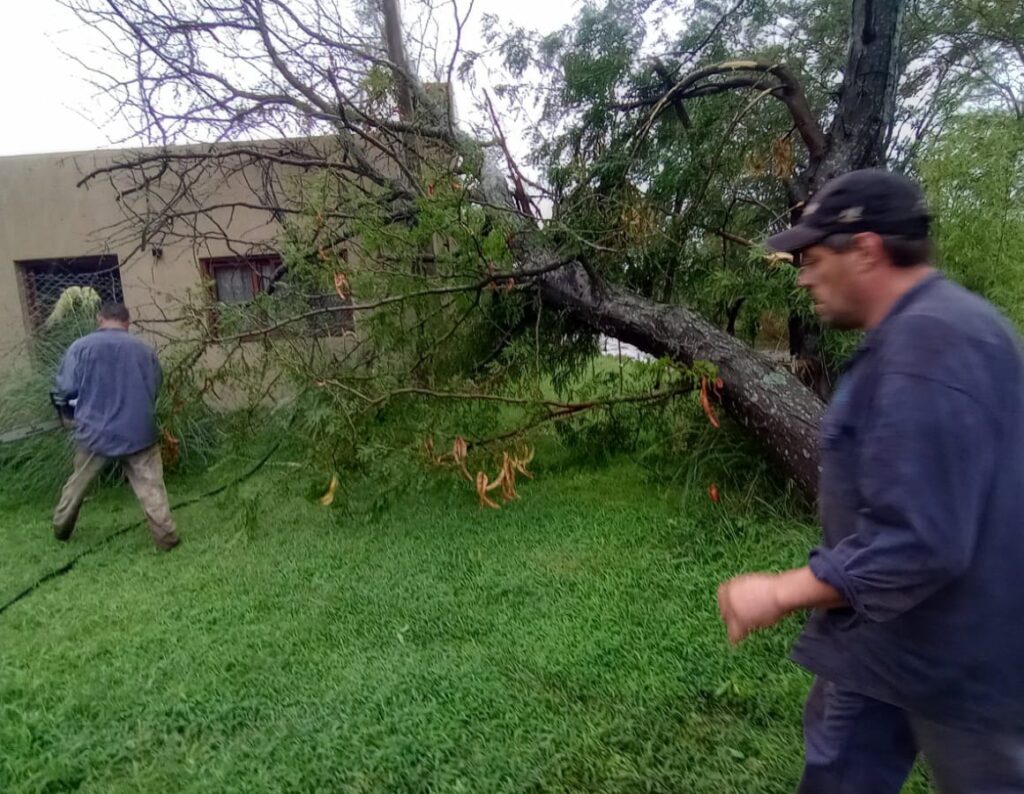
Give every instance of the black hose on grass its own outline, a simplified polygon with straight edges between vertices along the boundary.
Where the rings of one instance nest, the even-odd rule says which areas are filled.
[[[112,540],[144,524],[144,520],[138,520],[117,530],[82,551],[58,568],[44,575],[0,607],[0,616],[15,604],[28,596],[45,583],[71,571],[80,559],[98,550]],[[178,510],[219,494],[256,474],[269,460],[283,443],[278,440],[270,449],[254,466],[234,479],[211,490],[170,505],[172,510]]]

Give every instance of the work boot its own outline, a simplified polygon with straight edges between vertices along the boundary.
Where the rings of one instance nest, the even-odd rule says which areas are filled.
[[[67,542],[70,538],[74,530],[77,518],[77,515],[72,520],[66,521],[60,525],[56,524],[53,525],[53,532],[54,536],[58,541]]]
[[[159,550],[167,552],[171,551],[180,544],[180,539],[175,533],[158,540],[154,539],[154,543]]]

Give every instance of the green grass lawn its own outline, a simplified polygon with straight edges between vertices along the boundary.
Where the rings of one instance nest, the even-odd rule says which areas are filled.
[[[798,621],[753,638],[737,651],[727,647],[713,598],[718,581],[740,570],[800,564],[816,534],[813,527],[762,516],[726,515],[703,494],[663,490],[626,458],[597,469],[575,464],[567,457],[541,454],[533,465],[538,477],[520,488],[522,499],[499,511],[481,511],[469,486],[447,474],[424,473],[374,517],[310,503],[293,470],[276,459],[250,481],[176,513],[184,544],[170,555],[154,552],[142,527],[117,538],[0,615],[0,792],[119,791],[782,792],[793,790],[801,768],[800,707],[810,678],[785,658]],[[47,504],[18,505],[15,482],[0,482],[0,602],[137,516],[127,489],[102,490],[88,503],[71,544],[58,545],[49,534]],[[213,473],[170,482],[175,501],[204,490],[226,477],[224,465]],[[919,779],[907,790],[926,791]]]

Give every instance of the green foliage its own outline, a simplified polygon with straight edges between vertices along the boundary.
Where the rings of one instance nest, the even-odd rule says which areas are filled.
[[[950,275],[995,303],[1014,321],[1019,329],[1024,329],[1024,196],[1024,121],[1012,115],[983,113],[962,116],[927,147],[920,166],[936,223],[935,235],[942,266]]]
[[[172,472],[199,470],[209,464],[216,450],[221,447],[225,437],[223,419],[211,405],[204,390],[209,384],[200,382],[200,374],[191,362],[191,355],[170,350],[165,353],[162,363],[164,370],[164,383],[156,405],[157,421],[163,435],[161,442],[163,446],[165,468]]]
[[[683,120],[678,109],[651,116],[652,104],[665,92],[665,79],[675,80],[690,70],[738,56],[788,63],[806,83],[811,109],[824,111],[831,99],[802,69],[806,52],[779,43],[791,37],[776,35],[783,24],[809,10],[801,3],[776,4],[751,2],[727,15],[721,3],[697,3],[681,31],[666,15],[665,7],[614,2],[582,11],[574,25],[540,42],[536,66],[543,74],[544,117],[535,132],[534,163],[551,182],[559,209],[547,228],[550,238],[567,252],[585,258],[597,275],[661,301],[683,301],[725,328],[737,316],[736,331],[753,342],[766,315],[781,318],[804,308],[786,268],[764,268],[763,252],[741,241],[759,241],[786,216],[789,199],[782,184],[803,164],[803,155],[785,107],[763,93],[735,91],[687,101]],[[827,11],[811,15],[818,35],[844,38],[848,24],[839,3]],[[664,79],[652,66],[651,55],[658,55],[671,75]],[[831,68],[808,57],[815,69]]]
[[[678,431],[694,414],[686,408],[700,379],[692,372],[681,370],[666,358],[650,364],[626,359],[590,358],[588,369],[578,374],[566,396],[571,398],[578,394],[588,400],[599,399],[608,401],[606,406],[589,412],[574,421],[556,425],[560,439],[580,458],[595,462],[606,461],[623,452],[633,453],[657,439]],[[617,402],[638,395],[679,392],[679,397],[653,403]]]
[[[34,358],[43,371],[55,371],[66,349],[75,340],[93,330],[96,324],[96,319],[101,302],[99,295],[90,288],[70,287],[63,291],[50,314],[36,333],[31,345]]]
[[[63,482],[71,472],[72,448],[69,437],[62,431],[51,430],[21,440],[0,444],[0,473],[13,481],[16,477],[18,497],[38,503],[56,499]]]
[[[33,340],[23,349],[15,352],[5,363],[7,370],[0,386],[0,432],[10,432],[53,424],[57,417],[48,395],[54,390],[54,377],[61,358],[71,342],[95,328],[99,297],[74,288],[63,294],[51,315],[37,331]],[[70,471],[72,449],[64,431],[49,430],[23,439],[0,444],[0,473],[19,480],[18,493],[27,498],[51,499],[56,495],[63,480]]]
[[[539,40],[518,29],[511,34],[520,43],[512,75],[521,80],[530,68],[541,75],[536,92],[544,114],[533,132],[533,164],[551,184],[558,210],[547,228],[550,238],[568,252],[585,258],[597,275],[661,301],[685,301],[724,328],[737,318],[736,331],[750,341],[758,340],[763,320],[784,325],[789,316],[809,313],[807,304],[784,275],[760,266],[759,251],[739,241],[758,241],[787,222],[792,201],[783,184],[806,165],[806,154],[784,106],[766,94],[740,89],[686,100],[685,104],[652,116],[652,105],[673,81],[704,66],[739,57],[784,64],[796,75],[824,131],[836,106],[850,31],[850,4],[841,0],[799,0],[693,3],[682,26],[672,5],[614,1],[584,8],[572,25]],[[998,0],[979,2],[929,2],[916,3],[907,15],[901,44],[896,126],[889,143],[890,162],[896,168],[914,168],[925,144],[964,107],[1008,108],[1020,117],[1020,54],[1024,39],[1020,4]],[[834,365],[857,341],[850,335],[828,333],[822,344],[825,358]],[[532,43],[528,58],[521,49]]]

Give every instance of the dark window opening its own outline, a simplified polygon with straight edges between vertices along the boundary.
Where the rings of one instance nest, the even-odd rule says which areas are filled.
[[[289,284],[288,269],[277,254],[246,257],[222,257],[201,260],[202,271],[210,284],[212,298],[219,303],[236,305],[248,303],[261,294],[268,294],[284,302],[299,301],[303,307],[290,303],[295,312],[310,312],[311,316],[306,319],[305,326],[311,336],[317,337],[340,336],[354,331],[354,312],[348,308],[352,303],[351,295],[342,299],[335,291],[313,294]],[[257,332],[261,324],[258,318],[249,318],[247,331]],[[342,251],[342,259],[347,262],[347,251]],[[215,323],[218,319],[215,312],[212,318]]]
[[[34,332],[42,328],[50,317],[62,296],[69,287],[93,290],[101,302],[114,301],[123,302],[124,298],[118,259],[115,254],[100,255],[17,261],[16,265],[20,274],[27,320],[30,329]]]
[[[350,308],[353,302],[351,294],[343,298],[335,292],[325,293],[305,294],[304,298],[308,311],[315,312],[308,318],[307,326],[311,335],[315,337],[342,336],[355,330],[354,311]],[[274,273],[268,293],[286,296],[292,288],[288,278],[288,267],[283,265]],[[342,255],[347,262],[347,253]]]

